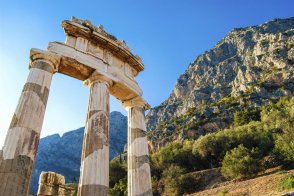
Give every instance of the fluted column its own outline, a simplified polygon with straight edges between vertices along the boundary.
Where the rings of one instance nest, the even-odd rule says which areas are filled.
[[[28,195],[30,182],[39,140],[41,130],[43,122],[52,76],[57,69],[60,59],[50,53],[32,49],[30,56],[31,61],[30,64],[30,70],[29,75],[23,89],[9,128],[2,151],[0,153],[0,195],[7,196],[24,196]]]
[[[146,134],[145,111],[150,106],[141,98],[139,97],[132,100],[123,103],[123,105],[128,111],[128,173],[128,196],[151,196],[152,194],[151,177],[149,159],[149,153]]]
[[[84,83],[90,87],[90,92],[88,110],[85,132],[84,137],[83,147],[81,161],[81,171],[78,194],[80,196],[104,196],[108,195],[109,183],[109,88],[112,82],[103,76],[95,74],[88,79]]]

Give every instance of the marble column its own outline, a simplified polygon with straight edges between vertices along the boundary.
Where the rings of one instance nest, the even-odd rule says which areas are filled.
[[[150,106],[141,98],[139,97],[132,100],[123,103],[123,105],[128,111],[128,173],[128,196],[152,196],[151,175],[150,170],[149,157],[149,153],[146,134],[145,111]]]
[[[94,74],[84,83],[90,87],[90,92],[88,110],[85,130],[82,154],[81,161],[81,173],[80,177],[78,195],[81,196],[92,196],[96,195],[103,196],[107,196],[109,187],[109,88],[112,84],[112,82],[103,76]]]
[[[60,61],[60,59],[50,53],[32,49],[30,55],[31,62],[30,63],[30,72],[21,94],[19,101],[6,136],[5,142],[3,148],[0,152],[0,195],[7,196],[24,196],[28,195],[30,182],[39,140],[41,130],[43,122],[52,76],[56,71]]]

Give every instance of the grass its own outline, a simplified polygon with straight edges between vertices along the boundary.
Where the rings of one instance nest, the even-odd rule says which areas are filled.
[[[278,184],[278,188],[282,190],[288,190],[294,188],[294,175],[292,174],[285,176]]]
[[[289,172],[286,170],[281,170],[276,173],[278,174],[285,174]]]

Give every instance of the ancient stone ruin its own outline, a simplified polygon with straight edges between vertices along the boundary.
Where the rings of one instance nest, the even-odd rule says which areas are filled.
[[[64,176],[61,175],[53,172],[42,172],[39,179],[39,187],[37,196],[74,196],[76,193],[76,187],[73,186],[75,185],[66,185]]]
[[[56,73],[61,73],[75,78],[84,82],[90,89],[89,102],[81,162],[81,170],[78,192],[78,196],[107,195],[109,186],[109,98],[110,94],[122,102],[123,107],[127,109],[128,113],[128,190],[129,196],[140,195],[152,195],[151,180],[144,111],[150,107],[142,97],[142,91],[134,79],[144,68],[140,58],[133,55],[124,41],[119,41],[113,36],[105,32],[102,26],[96,27],[89,21],[72,18],[72,20],[66,20],[61,23],[67,37],[65,43],[55,42],[50,42],[47,50],[31,49],[30,53],[29,74],[7,133],[4,146],[0,153],[0,196],[25,196],[29,194],[29,187],[36,154],[52,77]],[[46,182],[51,183],[50,172],[47,177],[41,178],[41,185]],[[63,182],[59,184],[52,183],[55,187],[62,186]]]

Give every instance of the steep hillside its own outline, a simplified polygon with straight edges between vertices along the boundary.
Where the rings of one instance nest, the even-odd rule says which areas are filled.
[[[294,189],[293,188],[284,190],[280,188],[279,189],[279,184],[283,178],[287,176],[294,175],[294,170],[291,170],[287,172],[278,172],[273,174],[261,176],[254,179],[251,179],[243,181],[233,181],[224,183],[216,188],[211,189],[195,193],[190,196],[208,196],[217,195],[230,196],[253,195],[265,195],[278,196],[285,195],[288,193],[294,193]]]
[[[179,78],[169,98],[159,106],[151,109],[147,116],[147,125],[149,132],[149,138],[152,142],[152,147],[157,148],[163,145],[169,141],[180,140],[187,138],[197,138],[202,135],[228,127],[233,122],[233,115],[235,111],[258,107],[262,105],[277,101],[280,97],[293,95],[294,87],[294,17],[286,19],[276,19],[258,26],[234,29],[212,49],[197,57],[197,58]]]
[[[84,127],[66,133],[61,137],[57,134],[45,137],[40,140],[39,146],[36,158],[35,167],[32,178],[31,189],[32,194],[37,192],[39,175],[40,175],[41,171],[53,171],[61,174],[65,176],[66,180],[70,182],[74,178],[78,181],[80,173],[80,160],[82,148],[83,139],[84,131]],[[124,150],[124,147],[127,142],[127,117],[118,112],[111,112],[110,117],[110,159],[116,156]]]

